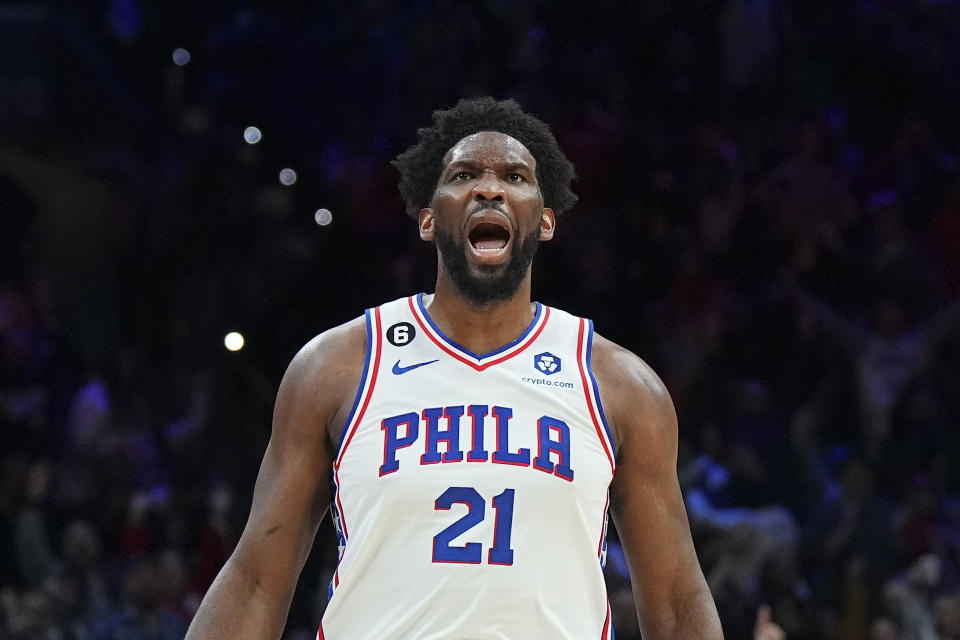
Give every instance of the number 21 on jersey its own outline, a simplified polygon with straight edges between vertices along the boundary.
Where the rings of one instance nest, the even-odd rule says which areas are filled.
[[[469,542],[462,546],[450,546],[451,541],[483,521],[486,515],[486,501],[477,490],[471,487],[449,487],[435,501],[435,510],[449,510],[453,504],[467,505],[468,513],[433,537],[433,562],[448,563],[480,564],[482,560],[482,542]],[[488,551],[487,560],[488,564],[504,565],[513,565],[513,549],[510,548],[515,490],[509,488],[492,498],[495,519],[493,542]]]

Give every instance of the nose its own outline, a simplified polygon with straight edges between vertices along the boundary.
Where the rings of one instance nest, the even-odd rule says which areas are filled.
[[[479,201],[490,200],[503,201],[504,190],[497,177],[492,171],[484,171],[476,182],[473,189],[475,199]]]

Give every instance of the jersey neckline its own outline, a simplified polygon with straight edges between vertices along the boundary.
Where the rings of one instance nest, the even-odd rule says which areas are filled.
[[[505,345],[484,354],[477,354],[459,344],[444,334],[434,322],[424,306],[423,299],[425,293],[422,292],[408,298],[410,308],[421,327],[434,343],[447,353],[463,362],[481,370],[510,358],[524,350],[534,342],[544,327],[549,316],[549,308],[534,300],[535,310],[533,319],[522,334]]]

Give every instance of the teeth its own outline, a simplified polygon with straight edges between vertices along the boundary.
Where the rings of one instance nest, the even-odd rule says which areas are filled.
[[[506,240],[493,238],[494,239],[481,239],[473,243],[475,248],[479,251],[496,251],[504,248],[507,244]]]

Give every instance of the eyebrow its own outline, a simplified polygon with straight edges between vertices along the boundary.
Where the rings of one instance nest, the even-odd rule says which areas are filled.
[[[498,165],[501,170],[510,172],[519,171],[525,171],[532,172],[530,165],[522,161],[514,161]],[[447,170],[462,168],[476,169],[482,163],[476,160],[465,159],[452,162],[447,166]]]

